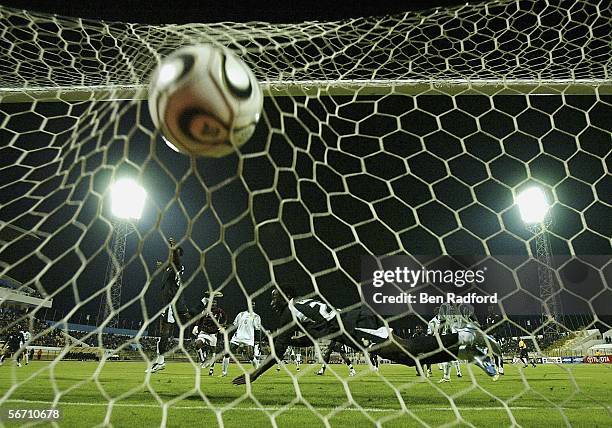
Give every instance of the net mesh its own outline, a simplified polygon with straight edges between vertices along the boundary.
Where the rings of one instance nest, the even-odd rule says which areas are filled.
[[[185,330],[176,331],[172,358],[180,375],[172,387],[137,367],[129,382],[116,372],[111,359],[153,360],[161,305],[158,288],[164,271],[154,261],[168,259],[167,239],[173,236],[185,251],[183,293],[188,302],[199,302],[206,292],[222,291],[221,304],[231,318],[254,303],[265,327],[274,330],[276,317],[267,307],[272,284],[296,283],[337,307],[358,307],[365,283],[361,275],[361,257],[410,254],[432,265],[443,255],[469,255],[490,262],[504,278],[501,327],[511,353],[521,335],[537,355],[569,355],[595,338],[580,328],[609,330],[611,206],[610,153],[612,149],[609,36],[612,12],[607,2],[503,0],[448,9],[336,22],[308,22],[300,24],[234,23],[153,26],[92,21],[0,8],[0,271],[5,291],[1,336],[20,325],[33,332],[32,346],[51,362],[26,375],[6,370],[0,404],[48,404],[73,409],[99,406],[90,424],[120,424],[130,409],[150,409],[154,423],[177,424],[179,416],[205,407],[218,424],[234,424],[248,417],[254,423],[282,425],[298,414],[302,423],[339,424],[352,422],[405,424],[482,423],[473,412],[495,412],[509,424],[521,424],[524,395],[552,409],[550,419],[569,424],[579,421],[574,405],[609,418],[609,402],[582,393],[572,369],[559,369],[572,391],[558,400],[521,371],[522,386],[490,390],[475,372],[454,391],[437,387],[429,380],[426,393],[421,384],[386,365],[372,378],[364,368],[353,383],[341,369],[332,369],[322,389],[311,380],[314,364],[282,371],[277,381],[288,384],[281,396],[253,387],[228,389],[226,383],[207,384]],[[227,46],[247,61],[267,93],[263,115],[254,136],[239,152],[221,159],[191,159],[169,151],[152,125],[145,100],[149,75],[160,59],[182,45],[205,42]],[[555,256],[554,275],[561,280],[568,264],[579,264],[589,284],[558,286],[576,303],[561,316],[541,320],[537,266],[538,238],[523,225],[513,198],[530,183],[544,187],[553,205],[546,244]],[[125,174],[137,177],[150,193],[142,220],[129,226],[122,260],[113,250],[116,231],[107,201],[109,183]],[[407,310],[387,319],[397,332],[409,335],[430,316]],[[103,349],[100,362],[74,379],[66,375],[65,359],[88,359],[88,349]],[[572,337],[572,346],[546,343],[541,333],[550,325]],[[36,299],[28,313],[15,309],[14,298]],[[298,352],[315,361],[328,344]],[[529,307],[515,317],[509,309],[513,301]],[[121,297],[113,302],[112,287],[122,277]],[[104,282],[109,261],[116,267]],[[354,358],[367,364],[360,348]],[[109,316],[99,306],[111,304]]]

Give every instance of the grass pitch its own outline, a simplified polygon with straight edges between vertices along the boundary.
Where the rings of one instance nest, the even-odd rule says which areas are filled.
[[[371,372],[366,366],[357,367],[358,376],[349,379],[346,366],[333,365],[323,377],[314,374],[319,366],[304,365],[299,373],[293,365],[278,373],[273,369],[251,386],[234,387],[230,380],[241,372],[241,367],[232,363],[228,377],[219,377],[220,363],[215,378],[187,363],[168,362],[166,370],[150,376],[144,373],[145,363],[127,362],[88,363],[78,362],[35,362],[19,369],[10,361],[0,368],[0,407],[4,409],[47,409],[55,403],[64,413],[59,426],[73,427],[103,425],[118,427],[144,427],[164,425],[175,427],[195,427],[222,424],[229,427],[250,428],[275,424],[285,427],[317,427],[326,425],[351,428],[379,424],[386,427],[404,427],[447,424],[490,427],[518,425],[528,427],[557,426],[612,427],[612,367],[593,365],[547,365],[524,369],[507,365],[506,375],[494,383],[475,367],[463,365],[463,379],[453,377],[451,383],[437,384],[441,372],[435,368],[431,381],[415,376],[415,370],[397,365],[382,365],[380,373]],[[17,426],[4,420],[0,425]]]

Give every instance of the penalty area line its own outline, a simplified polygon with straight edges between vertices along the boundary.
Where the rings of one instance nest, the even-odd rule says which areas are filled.
[[[204,406],[195,406],[173,405],[169,409],[176,410],[191,410],[220,411],[222,413],[236,411],[251,412],[303,411],[312,412],[309,408],[302,406],[293,406],[288,408],[280,407],[232,407],[224,409],[214,409]],[[401,409],[387,408],[361,408],[350,407],[338,411],[341,412],[363,412],[372,413],[393,412],[395,413],[403,411]],[[72,402],[58,402],[57,406],[108,407],[108,403]],[[8,403],[36,404],[53,405],[52,401],[39,400],[9,399],[1,403],[0,405],[4,405]],[[111,407],[154,408],[161,408],[159,404],[132,403],[114,403]],[[506,408],[502,406],[489,407],[458,407],[458,411],[494,411],[505,410]],[[445,411],[450,412],[454,410],[449,407],[421,407],[417,408],[408,408],[409,412],[438,411]],[[541,407],[525,406],[519,406],[515,407],[509,407],[510,411],[521,410],[535,410],[542,409]],[[336,408],[315,408],[315,410],[322,412],[329,412],[336,411]],[[579,410],[607,410],[603,407],[584,407]],[[561,408],[561,410],[569,410],[573,408]]]

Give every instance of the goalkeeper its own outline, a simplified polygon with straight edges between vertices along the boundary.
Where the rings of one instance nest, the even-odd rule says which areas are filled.
[[[366,308],[359,308],[340,313],[325,303],[315,298],[299,298],[291,286],[285,289],[285,298],[277,288],[272,291],[271,306],[279,313],[280,327],[274,336],[272,352],[262,363],[259,368],[235,378],[232,383],[239,385],[254,381],[275,364],[276,355],[283,355],[288,346],[306,347],[312,345],[311,339],[327,338],[352,347],[359,347],[369,352],[374,351],[382,358],[409,366],[415,366],[417,357],[426,354],[428,363],[452,361],[458,358],[467,360],[476,364],[490,376],[496,376],[495,367],[487,355],[489,346],[498,347],[496,342],[482,333],[475,325],[469,324],[455,333],[436,337],[427,336],[408,339],[404,339],[394,335],[391,329],[382,323],[378,317]],[[306,336],[291,339],[295,331],[306,332]]]

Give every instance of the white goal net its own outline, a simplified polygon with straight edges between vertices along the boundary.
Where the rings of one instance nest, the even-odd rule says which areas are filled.
[[[500,0],[451,8],[333,22],[163,25],[89,21],[0,7],[0,343],[6,345],[4,366],[0,368],[0,407],[63,408],[65,424],[124,425],[143,409],[142,423],[181,426],[201,419],[232,426],[241,423],[284,425],[398,424],[535,425],[529,413],[546,409],[550,423],[573,425],[583,417],[575,408],[585,409],[603,425],[610,416],[609,399],[587,395],[568,360],[606,355],[611,326],[612,147],[611,8],[608,1]],[[232,337],[231,323],[239,312],[252,310],[262,316],[261,359],[273,352],[267,334],[275,335],[279,316],[269,307],[271,290],[289,285],[336,308],[372,307],[370,263],[388,272],[403,255],[414,270],[486,269],[489,285],[474,288],[476,294],[497,295],[498,301],[474,305],[481,327],[501,340],[507,364],[517,355],[520,341],[527,343],[529,362],[555,362],[566,392],[555,396],[521,369],[493,385],[477,370],[463,364],[463,379],[447,389],[417,363],[417,371],[385,361],[373,372],[366,347],[347,349],[358,376],[352,377],[344,366],[332,364],[325,377],[315,377],[330,341],[288,351],[285,367],[248,386],[231,386],[231,378],[251,369],[242,351],[233,356],[229,379],[214,379],[200,366],[190,327],[173,331],[165,373],[143,373],[155,358],[162,307],[160,291],[172,237],[184,251],[182,294],[189,307],[216,293],[229,322],[219,335],[221,346]],[[230,48],[252,68],[266,94],[263,115],[251,140],[228,157],[192,159],[169,150],[152,124],[146,102],[149,75],[163,57],[181,46],[206,42]],[[127,175],[136,179],[149,193],[141,220],[127,224],[112,219],[109,184]],[[399,337],[409,338],[428,326],[435,304],[413,305],[374,307]],[[525,226],[515,200],[530,185],[542,188],[550,204],[550,213],[539,229]],[[31,354],[28,372],[10,361],[8,336],[19,330],[31,333],[21,352]],[[489,305],[498,318],[487,325]],[[303,358],[300,372],[293,363],[298,354]]]

